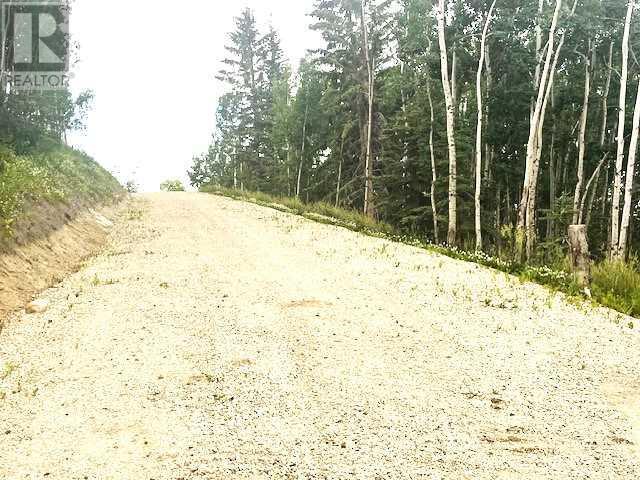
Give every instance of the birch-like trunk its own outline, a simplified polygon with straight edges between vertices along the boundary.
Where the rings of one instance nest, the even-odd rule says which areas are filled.
[[[341,187],[342,177],[343,156],[344,146],[344,135],[343,133],[341,142],[340,155],[338,175],[337,181],[335,201],[335,207],[338,208],[339,204]]]
[[[374,72],[369,49],[368,28],[366,21],[366,17],[365,0],[361,0],[361,21],[363,48],[368,77],[368,93],[367,97],[368,101],[368,109],[366,143],[365,164],[365,184],[364,207],[364,214],[372,218],[375,214],[373,206],[373,170],[372,147],[373,115],[374,91]]]
[[[527,146],[525,175],[518,215],[518,245],[521,258],[525,245],[528,259],[532,256],[535,232],[535,207],[535,192],[537,188],[539,154],[542,126],[543,106],[546,102],[544,98],[548,98],[547,89],[551,63],[555,49],[555,34],[562,4],[562,0],[556,0],[556,5],[549,33],[544,64],[538,86],[536,102],[532,112],[529,136]],[[560,45],[555,58],[560,50]]]
[[[622,260],[626,258],[631,212],[633,207],[632,200],[635,165],[640,129],[640,82],[639,80],[632,127],[632,134],[629,149],[626,176],[624,204],[620,234],[618,245],[618,258]]]
[[[620,248],[620,201],[622,190],[622,174],[624,159],[624,150],[625,142],[624,138],[625,128],[626,102],[626,97],[628,69],[629,42],[631,19],[634,6],[634,0],[629,0],[624,29],[622,44],[622,57],[618,114],[617,149],[612,203],[611,226],[611,258],[620,258],[619,250]]]
[[[306,133],[308,117],[308,97],[305,97],[305,101],[306,103],[305,108],[305,112],[303,124],[301,151],[297,179],[296,197],[300,199],[301,185],[301,178],[302,174],[305,151],[306,145]]]
[[[445,0],[438,0],[437,18],[441,67],[442,84],[444,93],[446,108],[446,118],[449,160],[449,190],[448,194],[449,202],[449,220],[447,241],[450,245],[454,245],[457,240],[457,155],[455,135],[455,106],[453,101],[451,84],[449,78],[449,71],[445,30]]]
[[[600,171],[606,160],[609,154],[605,154],[600,162],[594,171],[587,184],[583,195],[580,202],[577,219],[573,224],[583,224],[583,222],[585,211],[585,204],[591,188],[594,183],[599,176]],[[590,201],[592,204],[592,197]],[[594,186],[594,192],[596,187]]]
[[[581,114],[579,131],[578,136],[578,155],[577,180],[574,194],[573,211],[574,209],[573,224],[578,224],[579,219],[582,215],[580,204],[584,179],[584,161],[586,146],[585,140],[589,106],[589,98],[591,90],[591,74],[595,60],[595,48],[592,48],[592,41],[589,39],[589,49],[592,49],[591,58],[588,51],[585,57],[585,80],[582,111]]]
[[[612,39],[609,46],[609,53],[607,67],[607,77],[604,91],[602,97],[602,120],[600,138],[600,144],[601,148],[604,147],[606,135],[608,119],[608,100],[610,89],[612,75],[612,71],[613,51],[614,43]]]
[[[530,187],[526,209],[526,251],[527,259],[531,258],[537,238],[536,224],[537,218],[537,212],[536,205],[539,175],[540,169],[543,138],[543,128],[549,100],[552,96],[555,73],[559,59],[560,53],[564,44],[565,37],[563,33],[560,39],[549,74],[546,89],[538,123],[538,133],[535,143],[533,163]]]
[[[427,91],[427,96],[429,104],[430,112],[429,146],[430,158],[432,173],[431,186],[430,191],[432,215],[433,219],[434,237],[435,243],[439,245],[439,231],[437,207],[436,196],[436,192],[437,170],[435,161],[434,142],[434,130],[435,116],[431,91],[431,81],[428,71],[426,83]]]
[[[485,183],[490,183],[492,176],[492,171],[491,167],[495,154],[494,146],[486,143],[485,147],[486,153],[486,159],[484,167],[484,174],[483,174]],[[486,90],[487,99],[492,92],[493,80],[492,65],[490,59],[490,53],[489,46],[485,45]],[[488,126],[489,112],[488,106],[485,110],[485,125],[486,123]]]
[[[496,2],[496,0],[493,0],[490,8],[487,17],[482,34],[481,40],[480,57],[478,65],[476,80],[477,114],[476,147],[475,191],[475,217],[476,251],[482,250],[481,200],[482,172],[482,138],[484,113],[482,93],[482,74],[485,61],[485,47],[488,30],[492,17]]]

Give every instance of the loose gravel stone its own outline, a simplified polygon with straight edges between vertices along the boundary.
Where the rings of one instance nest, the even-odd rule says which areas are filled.
[[[626,318],[604,309],[569,302],[561,295],[492,270],[249,204],[207,194],[148,194],[135,199],[135,214],[121,216],[111,229],[109,248],[56,288],[42,294],[50,308],[37,315],[18,314],[0,334],[0,425],[5,433],[0,444],[0,478],[235,479],[629,479],[640,478],[640,340]]]

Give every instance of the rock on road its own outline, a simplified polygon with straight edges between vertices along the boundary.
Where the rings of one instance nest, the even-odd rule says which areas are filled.
[[[626,318],[603,309],[571,304],[560,295],[491,270],[254,205],[214,196],[186,193],[137,196],[116,221],[106,250],[75,274],[40,297],[50,302],[46,312],[16,315],[0,334],[0,478],[6,479],[377,479],[640,479],[640,339]]]

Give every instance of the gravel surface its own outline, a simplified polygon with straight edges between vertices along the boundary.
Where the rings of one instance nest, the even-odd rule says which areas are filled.
[[[202,194],[155,194],[137,197],[116,222],[107,251],[90,261],[83,269],[41,296],[50,302],[47,312],[15,317],[0,335],[0,478],[97,479],[586,479],[640,479],[640,339],[627,318],[603,309],[569,304],[562,296],[484,268],[249,204]]]

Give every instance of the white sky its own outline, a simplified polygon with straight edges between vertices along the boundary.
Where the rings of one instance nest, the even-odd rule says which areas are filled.
[[[308,30],[313,0],[246,0],[242,2],[218,0],[130,0],[123,2],[75,0],[70,24],[74,41],[80,44],[80,62],[74,70],[73,90],[92,89],[95,93],[94,105],[89,115],[87,132],[73,134],[70,139],[73,145],[84,150],[123,181],[132,179],[145,191],[156,191],[163,180],[180,177],[187,184],[187,172],[193,156],[206,150],[214,127],[216,100],[225,90],[214,78],[225,55],[224,47],[228,34],[233,28],[233,19],[245,5],[254,9],[259,24],[263,27],[271,21],[280,34],[284,51],[295,67],[308,48],[318,47],[319,41],[317,34]]]

